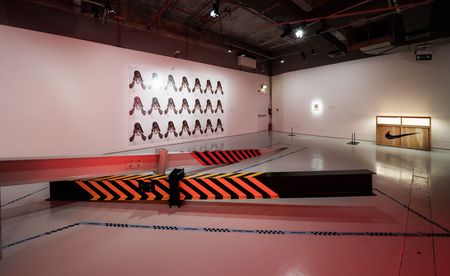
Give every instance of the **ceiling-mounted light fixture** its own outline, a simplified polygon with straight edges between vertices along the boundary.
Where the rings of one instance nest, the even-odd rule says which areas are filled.
[[[313,56],[317,56],[317,52],[313,49],[311,49],[311,55]]]
[[[220,17],[219,16],[219,2],[217,1],[216,0],[214,4],[213,2],[211,13],[210,11],[210,16],[214,18]]]
[[[267,94],[267,90],[268,86],[266,84],[262,84],[260,87],[260,90],[259,88],[258,93],[265,94]]]
[[[115,10],[112,7],[109,0],[105,0],[105,5],[104,3],[105,10],[107,13],[108,14],[115,14]]]
[[[303,29],[302,28],[298,28],[300,29],[297,29],[294,33],[297,39],[298,37],[299,39],[303,37],[304,33]]]
[[[281,64],[285,63],[285,60],[282,58],[280,58],[280,62]]]
[[[233,52],[233,48],[230,44],[227,50],[227,53],[232,53]]]

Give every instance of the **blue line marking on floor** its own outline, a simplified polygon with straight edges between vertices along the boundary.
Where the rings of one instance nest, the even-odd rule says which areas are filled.
[[[238,233],[249,234],[272,235],[299,235],[322,236],[359,236],[382,237],[433,237],[450,238],[450,233],[433,233],[411,232],[360,232],[326,231],[298,231],[284,230],[262,229],[245,229],[225,228],[203,227],[170,226],[164,225],[146,225],[121,223],[99,222],[82,221],[36,235],[2,246],[2,249],[9,248],[22,243],[46,236],[47,236],[81,225],[103,227],[126,228],[137,228],[153,230],[170,231],[183,231],[196,232],[219,233]]]

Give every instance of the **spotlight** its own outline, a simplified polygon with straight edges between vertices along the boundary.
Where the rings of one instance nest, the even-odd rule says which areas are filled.
[[[210,16],[214,18],[220,17],[219,16],[219,4],[217,0],[214,4],[213,2],[211,13],[210,11]]]
[[[285,61],[282,57],[280,60],[281,65],[282,64],[286,62]]]
[[[311,55],[313,56],[317,56],[317,52],[313,49],[311,49]]]
[[[262,84],[260,87],[260,90],[259,88],[258,93],[267,94],[267,90],[268,86],[266,84]]]
[[[112,7],[109,0],[106,0],[105,3],[104,7],[105,7],[106,12],[109,14],[115,14],[115,10]]]
[[[227,51],[227,53],[232,53],[233,51],[233,49],[231,45],[230,45]]]
[[[294,34],[295,34],[296,38],[302,38],[304,34],[304,33],[303,29],[299,28],[301,29],[297,29]]]

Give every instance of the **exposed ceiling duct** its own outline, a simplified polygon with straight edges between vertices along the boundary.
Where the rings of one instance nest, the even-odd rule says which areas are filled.
[[[391,48],[402,49],[407,45],[443,38],[450,36],[448,11],[449,1],[445,0],[253,0],[220,0],[217,9],[219,16],[215,18],[209,16],[217,0],[103,0],[17,0],[5,2],[6,11],[2,13],[8,16],[3,22],[21,27],[82,38],[87,34],[85,39],[117,45],[138,45],[137,50],[153,49],[152,45],[139,45],[139,41],[122,43],[123,37],[130,37],[128,33],[122,33],[133,29],[163,36],[177,44],[176,48],[183,48],[181,58],[194,58],[204,62],[212,59],[200,56],[204,53],[193,53],[192,48],[206,46],[233,58],[233,65],[238,66],[236,62],[238,52],[245,52],[258,60],[256,72],[263,63],[267,72],[271,70],[267,68],[273,65],[276,72],[305,68],[365,57],[370,55],[389,53]],[[166,51],[160,50],[154,53],[173,55],[174,47],[166,46]],[[300,28],[303,32],[303,37],[294,35]],[[88,22],[78,23],[81,17],[87,18]],[[107,3],[115,13],[108,13]],[[231,45],[237,51],[227,52]],[[281,58],[287,62],[282,65],[278,62]],[[104,32],[114,30],[105,37]],[[47,9],[47,16],[40,16]],[[96,28],[99,30],[89,30],[84,28]],[[289,61],[294,58],[296,62]]]

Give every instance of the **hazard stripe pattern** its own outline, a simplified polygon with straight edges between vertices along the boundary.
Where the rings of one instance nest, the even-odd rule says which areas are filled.
[[[241,161],[247,159],[255,157],[262,155],[261,154],[260,150],[256,149],[246,149],[244,150],[229,150],[221,151],[223,150],[209,151],[198,152],[196,151],[192,152],[192,156],[203,166],[215,165],[236,163]]]
[[[246,173],[198,174],[188,175],[180,181],[180,198],[190,200],[236,199],[246,199],[279,198],[278,194],[265,185],[262,180],[256,177],[264,173],[247,172]],[[167,175],[128,175],[126,176],[113,176],[100,178],[89,180],[89,179],[73,181],[73,183],[85,191],[87,196],[93,201],[126,200],[169,200],[169,184]],[[150,185],[154,185],[154,189],[150,190]]]

